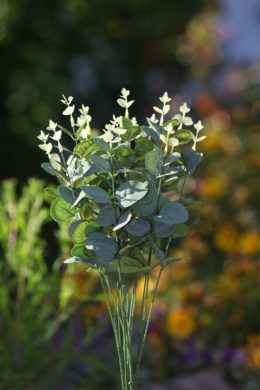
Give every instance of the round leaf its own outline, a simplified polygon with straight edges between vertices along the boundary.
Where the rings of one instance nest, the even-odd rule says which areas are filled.
[[[151,227],[150,223],[144,219],[138,218],[134,218],[126,227],[127,232],[131,234],[132,235],[140,237],[145,235],[150,231]]]
[[[115,205],[109,204],[110,205],[106,205],[100,209],[99,216],[98,214],[97,220],[100,226],[104,227],[108,226],[113,225],[116,223],[116,219],[118,218],[120,213],[118,208]]]
[[[139,201],[133,205],[133,208],[135,212],[142,216],[147,216],[152,215],[156,208],[157,204],[157,200],[158,196],[156,187],[150,185],[147,194]]]
[[[61,185],[59,187],[58,185],[58,190],[61,197],[68,203],[72,205],[73,204],[75,200],[75,196],[72,190],[65,186]]]
[[[90,221],[92,222],[86,221],[81,221],[81,223],[76,226],[72,234],[72,240],[74,243],[75,244],[80,244],[86,242],[86,240],[89,234],[95,231],[100,227],[98,223],[95,221]]]
[[[91,158],[96,167],[101,171],[105,171],[109,172],[111,171],[111,167],[110,162],[106,159],[98,155],[95,154],[91,156]]]
[[[148,191],[148,182],[142,182],[131,180],[127,182],[126,182],[119,187],[116,192],[116,197],[119,206],[124,208],[129,207],[137,202],[145,196]]]
[[[50,211],[53,219],[58,222],[65,222],[71,219],[76,213],[76,211],[72,209],[71,210],[71,205],[61,198],[57,198],[52,202]]]
[[[95,200],[96,202],[101,203],[110,203],[110,197],[108,193],[103,189],[99,187],[95,186],[81,186],[82,191],[91,198]]]
[[[92,232],[88,237],[86,245],[86,248],[92,250],[97,254],[111,260],[113,259],[118,250],[118,245],[113,239],[109,238],[102,233],[98,232]]]
[[[176,229],[176,225],[170,225],[165,223],[157,222],[156,222],[154,226],[154,232],[158,238],[166,238],[172,236]]]
[[[188,212],[182,204],[177,202],[170,202],[163,206],[158,215],[154,217],[154,220],[160,222],[168,224],[177,224],[186,222],[188,220],[189,216]]]

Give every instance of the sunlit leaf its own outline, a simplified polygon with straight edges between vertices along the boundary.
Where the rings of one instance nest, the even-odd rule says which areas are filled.
[[[142,182],[131,180],[126,182],[119,187],[116,192],[116,197],[119,206],[124,208],[129,207],[144,197],[148,191],[148,182]]]
[[[71,209],[71,205],[61,198],[59,198],[61,197],[57,198],[52,202],[50,211],[53,219],[58,222],[65,222],[71,219],[77,212],[76,210]]]

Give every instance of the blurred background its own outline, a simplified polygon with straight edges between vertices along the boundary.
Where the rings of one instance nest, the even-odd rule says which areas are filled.
[[[166,383],[161,389],[171,389],[174,378],[203,373],[217,372],[223,384],[217,387],[221,390],[231,385],[233,389],[260,390],[260,236],[259,227],[260,157],[259,153],[260,127],[260,0],[160,0],[109,0],[0,0],[0,175],[0,390],[77,390],[115,389],[118,385],[118,371],[113,338],[99,284],[94,274],[85,272],[80,265],[67,267],[61,263],[69,256],[70,246],[67,236],[67,227],[52,222],[49,213],[50,200],[42,189],[53,180],[39,167],[45,156],[38,148],[36,136],[45,128],[50,118],[62,124],[60,94],[75,96],[76,103],[90,106],[92,126],[101,130],[114,113],[119,114],[116,100],[122,87],[128,88],[136,101],[131,112],[141,122],[152,114],[151,109],[165,90],[173,97],[172,114],[184,100],[191,106],[193,118],[203,120],[207,139],[199,146],[205,157],[188,188],[187,193],[193,193],[195,198],[204,200],[201,208],[193,212],[190,232],[187,237],[175,242],[171,252],[178,257],[190,255],[193,260],[179,263],[165,271],[155,308],[141,374],[141,386]],[[204,380],[198,389],[203,390]]]

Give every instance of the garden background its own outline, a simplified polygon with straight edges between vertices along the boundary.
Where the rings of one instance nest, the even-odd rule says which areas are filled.
[[[129,0],[125,2],[118,0],[0,0],[0,175],[0,390],[77,390],[115,389],[118,382],[118,373],[112,333],[98,281],[94,273],[86,273],[83,266],[61,264],[70,251],[66,228],[51,221],[49,210],[50,199],[43,189],[51,180],[40,167],[45,158],[37,146],[37,134],[47,126],[49,118],[62,123],[61,93],[74,96],[76,103],[90,106],[93,127],[101,131],[113,113],[120,113],[115,103],[122,87],[128,88],[136,102],[132,111],[141,121],[152,114],[150,109],[165,90],[173,99],[173,112],[185,100],[192,108],[193,116],[203,120],[207,137],[200,147],[205,159],[188,186],[203,203],[199,210],[193,211],[191,229],[187,237],[174,243],[172,253],[178,257],[191,256],[193,260],[181,262],[166,270],[160,287],[141,373],[141,384],[165,383],[177,376],[215,369],[237,389],[256,390],[260,389],[260,265],[259,260],[260,240],[259,225],[260,157],[259,153],[260,107],[259,85],[260,79],[260,4],[258,0],[181,0]]]

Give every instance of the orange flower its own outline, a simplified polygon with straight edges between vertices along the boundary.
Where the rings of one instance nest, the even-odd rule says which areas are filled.
[[[167,319],[167,330],[169,334],[176,337],[181,339],[185,339],[189,337],[195,329],[194,312],[195,311],[191,308],[183,308],[179,307],[181,308],[173,308],[169,313]]]
[[[258,347],[254,348],[249,352],[249,353],[247,361],[250,367],[254,369],[260,369],[260,348]]]

